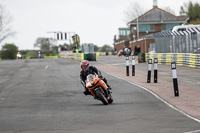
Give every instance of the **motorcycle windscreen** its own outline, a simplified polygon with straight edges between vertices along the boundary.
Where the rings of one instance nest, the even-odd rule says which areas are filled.
[[[87,77],[87,81],[89,81],[94,78],[94,75],[93,74],[89,74]]]

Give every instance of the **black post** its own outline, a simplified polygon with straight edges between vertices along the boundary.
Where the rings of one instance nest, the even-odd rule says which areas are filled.
[[[157,71],[158,67],[158,59],[156,58],[154,58],[154,83],[157,83],[158,79],[157,78],[158,69]]]
[[[171,64],[172,73],[173,81],[174,90],[174,94],[175,96],[179,96],[178,84],[177,77],[176,68],[176,64],[177,63],[173,62]]]
[[[135,56],[133,54],[132,59],[132,76],[135,76]]]
[[[126,76],[129,76],[129,56],[126,56]]]
[[[150,83],[151,81],[151,69],[152,63],[152,59],[148,59],[148,72],[147,79],[147,83]]]

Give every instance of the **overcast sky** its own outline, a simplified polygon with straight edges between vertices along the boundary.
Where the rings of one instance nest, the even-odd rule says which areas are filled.
[[[3,42],[1,46],[5,43],[13,43],[18,46],[20,50],[30,49],[34,49],[33,45],[38,37],[54,37],[54,33],[46,33],[52,31],[73,32],[77,33],[80,37],[81,43],[93,43],[99,46],[106,44],[112,45],[113,41],[114,35],[118,35],[118,27],[126,27],[125,16],[124,12],[129,8],[130,4],[136,2],[143,6],[144,9],[148,10],[152,9],[153,5],[153,0],[1,0],[0,3],[3,5],[13,18],[13,23],[12,21],[13,28],[16,32],[15,37],[10,38]],[[190,0],[158,0],[158,8],[169,7],[175,11],[176,15],[179,15],[180,6],[185,2]],[[58,43],[63,45],[64,41],[59,41]],[[191,0],[194,1],[200,1],[200,0]]]

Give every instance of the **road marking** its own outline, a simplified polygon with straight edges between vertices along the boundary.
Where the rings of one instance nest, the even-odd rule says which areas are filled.
[[[200,130],[195,130],[195,131],[183,132],[186,133],[196,133],[200,132]]]
[[[46,65],[45,69],[48,69],[48,65]]]
[[[177,111],[191,119],[192,119],[197,122],[200,123],[200,119],[198,119],[194,117],[179,109],[169,103],[163,99],[155,93],[148,89],[144,87],[133,83],[125,79],[123,79],[117,76],[111,74],[107,72],[104,72],[112,76],[125,81],[131,84],[141,88],[145,90],[153,95],[158,99],[173,109]],[[188,133],[197,133],[199,131],[200,131],[200,130],[196,130],[197,131],[187,132]]]

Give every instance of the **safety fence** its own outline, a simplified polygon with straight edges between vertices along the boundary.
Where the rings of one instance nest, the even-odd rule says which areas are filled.
[[[149,35],[150,38],[154,38],[155,39],[155,43],[151,43],[150,45],[149,52],[153,51],[156,53],[191,53],[200,54],[200,27],[192,27],[188,28],[182,28],[182,30],[176,31],[167,30]]]
[[[148,59],[152,59],[152,61],[155,57],[156,58],[158,59],[158,63],[161,64],[171,64],[172,62],[176,62],[177,65],[186,66],[191,67],[200,68],[200,54],[196,54],[182,53],[146,53],[145,55],[146,59],[145,57],[145,62],[149,61],[148,60]]]

